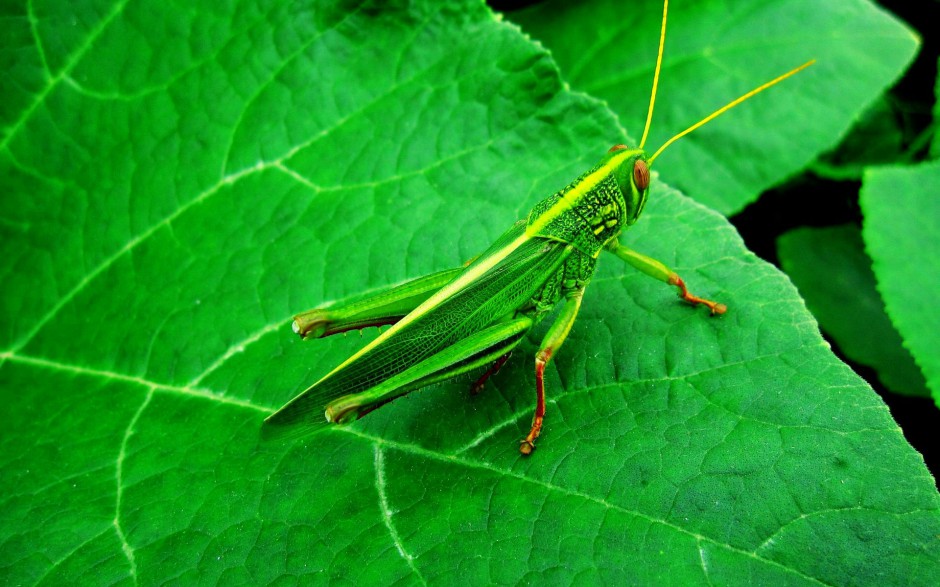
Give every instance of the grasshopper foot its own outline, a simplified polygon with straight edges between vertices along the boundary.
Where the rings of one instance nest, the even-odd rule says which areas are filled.
[[[692,294],[688,289],[682,278],[674,273],[669,276],[668,283],[677,287],[680,289],[679,296],[685,301],[694,306],[703,305],[710,309],[711,315],[719,315],[724,314],[727,310],[727,305],[702,298]]]
[[[533,423],[529,433],[520,443],[520,453],[527,456],[532,454],[536,447],[535,442],[541,431],[543,420],[544,409],[543,408],[540,414],[538,411],[533,419]],[[544,406],[544,402],[540,402],[540,405]]]
[[[526,456],[531,455],[536,448],[534,442],[526,438],[521,441],[519,450],[521,454]]]

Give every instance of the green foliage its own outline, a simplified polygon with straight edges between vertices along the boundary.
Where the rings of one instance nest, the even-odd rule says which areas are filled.
[[[184,10],[155,3],[24,5],[7,17],[2,58],[11,74],[0,112],[0,262],[5,288],[0,326],[0,392],[2,396],[0,566],[10,584],[331,582],[352,584],[469,583],[937,584],[940,498],[927,471],[871,388],[832,355],[787,277],[749,253],[724,219],[657,182],[645,215],[623,241],[674,266],[698,292],[729,304],[729,314],[714,320],[677,302],[670,290],[606,257],[586,295],[581,318],[547,374],[550,403],[541,447],[531,459],[515,449],[529,424],[534,396],[531,352],[539,331],[478,397],[469,398],[465,380],[434,386],[392,403],[350,427],[334,427],[293,446],[260,442],[262,418],[375,334],[303,343],[290,332],[289,316],[307,307],[461,263],[478,252],[535,203],[588,166],[613,143],[628,140],[602,102],[567,89],[549,55],[483,6],[469,1],[457,6],[364,4],[196,3]],[[709,104],[729,98],[725,85],[693,90]],[[826,74],[790,83],[790,99]]]
[[[866,0],[811,2],[800,0],[748,2],[698,2],[678,0],[671,3],[657,104],[647,146],[654,150],[667,139],[748,90],[813,58],[818,63],[792,80],[725,115],[721,123],[710,124],[675,144],[656,164],[664,180],[720,212],[731,215],[756,199],[760,192],[800,172],[822,152],[833,147],[862,113],[907,68],[919,44],[914,32]],[[614,0],[597,0],[581,3],[553,0],[511,17],[549,48],[571,86],[607,101],[634,136],[640,135],[646,116],[660,30],[663,3],[658,0],[624,3]]]
[[[940,157],[940,132],[937,132],[938,122],[940,119],[940,76],[939,74],[935,82],[935,100],[933,112],[933,131],[932,140],[930,146],[930,157],[935,158]],[[940,71],[940,60],[938,60],[938,71]]]
[[[810,309],[821,325],[835,340],[846,355],[853,360],[877,369],[882,383],[896,393],[929,396],[922,374],[908,351],[903,348],[901,338],[885,313],[884,304],[877,290],[870,259],[865,253],[860,230],[852,225],[813,229],[805,227],[791,231],[778,240],[778,249],[782,267],[796,284]]]
[[[867,250],[873,261],[873,269],[889,315],[904,339],[906,346],[922,370],[936,402],[940,405],[940,355],[937,350],[940,339],[940,322],[932,292],[940,291],[940,235],[937,223],[940,218],[940,200],[936,197],[940,186],[940,162],[935,161],[914,166],[870,168],[865,172],[861,201],[865,217],[863,232]]]
[[[799,286],[815,315],[848,357],[875,368],[886,388],[902,394],[929,395],[940,405],[940,390],[932,334],[935,316],[928,292],[937,285],[931,279],[934,268],[940,265],[940,242],[936,240],[934,196],[940,188],[940,176],[934,161],[937,129],[935,43],[924,43],[932,52],[922,56],[898,87],[885,94],[859,121],[841,144],[810,167],[816,175],[834,180],[856,179],[863,183],[855,214],[861,214],[864,232],[853,226],[795,230],[780,239],[779,256],[784,267]],[[908,11],[906,17],[922,27],[933,18],[920,18]],[[821,223],[810,208],[803,221],[815,225]],[[845,194],[847,184],[830,184]],[[933,103],[933,120],[927,115],[929,105]],[[924,79],[924,70],[934,77]],[[794,182],[798,186],[810,184]]]

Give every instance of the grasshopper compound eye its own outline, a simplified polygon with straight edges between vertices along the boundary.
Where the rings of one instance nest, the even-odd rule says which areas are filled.
[[[608,153],[611,153],[630,148],[627,146],[622,144],[618,144],[613,146],[609,149]]]
[[[638,190],[643,191],[648,188],[650,181],[650,175],[649,168],[646,162],[641,159],[636,159],[633,171],[633,179]]]

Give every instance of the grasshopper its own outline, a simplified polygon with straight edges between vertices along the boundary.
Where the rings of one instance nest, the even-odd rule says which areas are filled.
[[[619,234],[639,219],[649,194],[650,165],[668,145],[743,101],[814,63],[808,62],[743,95],[667,141],[650,157],[643,149],[651,122],[662,58],[669,0],[664,5],[660,43],[645,129],[638,148],[616,145],[590,170],[536,205],[526,218],[516,222],[486,250],[465,265],[418,278],[365,295],[296,315],[292,329],[304,339],[319,338],[350,330],[392,324],[390,328],[266,419],[266,435],[306,434],[329,423],[350,423],[393,399],[436,382],[489,366],[472,388],[476,392],[500,368],[520,341],[561,300],[563,307],[541,343],[535,357],[536,404],[530,431],[520,442],[520,453],[532,454],[545,417],[544,370],[572,328],[600,254],[606,250],[647,275],[678,288],[679,297],[693,306],[704,305],[713,316],[726,312],[725,305],[691,294],[683,280],[664,264],[618,243]]]

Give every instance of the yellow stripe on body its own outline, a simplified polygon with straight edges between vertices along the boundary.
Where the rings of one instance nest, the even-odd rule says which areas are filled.
[[[624,149],[617,152],[602,166],[587,176],[570,190],[564,194],[559,202],[540,217],[531,225],[526,228],[526,233],[532,235],[537,234],[559,216],[574,208],[586,194],[596,186],[611,172],[615,169],[626,159],[642,153],[642,149]]]
[[[530,238],[527,234],[523,233],[516,239],[498,251],[475,266],[472,265],[456,279],[433,295],[375,339],[315,383],[314,386],[319,384],[386,340],[400,330],[435,307],[465,286],[473,282],[491,269]]]

